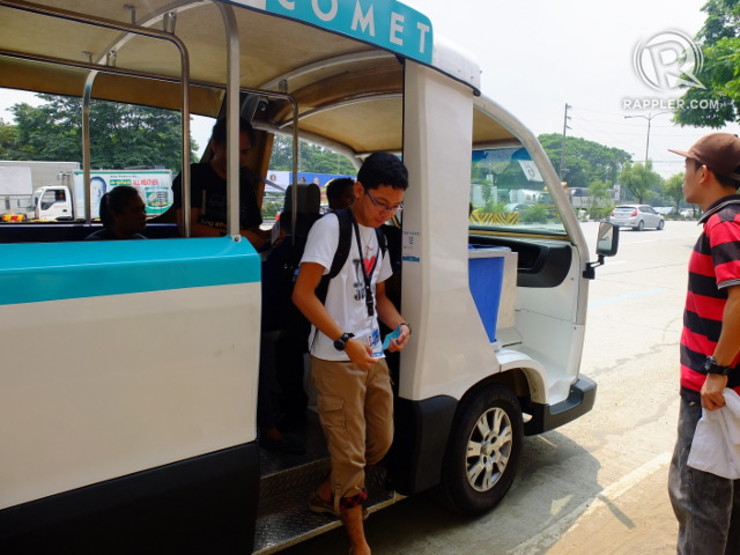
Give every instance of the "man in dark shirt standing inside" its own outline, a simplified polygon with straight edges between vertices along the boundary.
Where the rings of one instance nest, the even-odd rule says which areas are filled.
[[[740,198],[737,191],[740,186],[740,138],[728,133],[713,133],[700,139],[687,151],[671,151],[686,157],[683,192],[687,202],[698,205],[704,213],[700,221],[704,228],[690,257],[688,288],[681,341],[681,400],[677,440],[669,475],[669,494],[679,525],[678,554],[740,554],[740,480],[734,480],[689,467],[687,461],[698,422],[702,416],[702,410],[713,411],[725,406],[724,390],[728,387],[740,392]]]
[[[191,236],[196,237],[223,236],[226,232],[227,196],[227,169],[226,120],[222,118],[218,120],[214,126],[210,143],[211,157],[208,162],[191,164]],[[240,117],[239,124],[239,161],[240,169],[239,184],[240,206],[240,234],[247,238],[258,251],[269,245],[269,231],[261,229],[262,220],[256,195],[259,178],[246,164],[247,156],[255,140],[254,130],[249,122]],[[182,234],[183,228],[181,178],[179,174],[173,182],[174,204],[177,211],[177,220]]]

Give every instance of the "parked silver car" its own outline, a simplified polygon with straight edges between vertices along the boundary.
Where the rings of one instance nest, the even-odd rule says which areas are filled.
[[[665,223],[663,216],[655,211],[650,205],[622,205],[615,207],[610,216],[609,222],[621,227],[631,227],[632,229],[641,231],[645,228],[654,228],[658,230],[663,230]]]

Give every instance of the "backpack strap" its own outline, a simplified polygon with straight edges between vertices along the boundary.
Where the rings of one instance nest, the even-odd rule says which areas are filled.
[[[343,209],[327,213],[324,217],[328,217],[331,213],[337,217],[339,225],[339,240],[329,272],[322,277],[316,289],[316,297],[325,305],[329,282],[339,274],[349,256],[351,247],[352,229],[351,230],[352,215],[349,210]]]
[[[341,209],[333,212],[338,217],[339,227],[339,239],[337,249],[335,253],[329,273],[325,277],[330,280],[337,276],[341,270],[349,256],[351,245],[352,232],[351,228],[353,216],[348,209]]]
[[[383,257],[387,251],[387,241],[385,233],[383,229],[383,225],[376,228],[376,232],[378,243],[380,247]]]
[[[316,290],[317,296],[322,303],[325,303],[328,290],[329,281],[338,275],[346,262],[350,254],[352,238],[352,227],[353,215],[349,209],[340,209],[329,213],[336,215],[339,223],[339,239],[329,273],[323,276]],[[382,254],[385,255],[387,248],[387,241],[383,231],[380,227],[375,229]]]

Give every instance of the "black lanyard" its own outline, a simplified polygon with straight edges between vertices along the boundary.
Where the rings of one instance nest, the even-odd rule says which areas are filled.
[[[371,285],[371,277],[376,267],[380,253],[380,249],[379,249],[369,273],[366,271],[362,251],[362,245],[360,236],[359,227],[353,215],[352,216],[352,223],[354,228],[360,259],[359,261],[364,281],[365,301],[369,318],[374,316],[374,302]]]

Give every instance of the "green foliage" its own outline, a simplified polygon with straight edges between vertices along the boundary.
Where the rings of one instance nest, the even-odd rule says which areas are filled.
[[[471,178],[473,183],[487,184],[492,185],[492,179],[490,179],[490,169],[486,163],[474,162],[472,163],[471,174]]]
[[[118,169],[137,166],[163,166],[177,172],[181,166],[181,119],[179,113],[155,108],[98,101],[93,101],[91,105],[90,127],[91,143],[91,168]],[[11,150],[14,159],[82,162],[81,102],[80,98],[45,95],[37,95],[47,103],[34,107],[24,103],[14,105],[11,109],[15,120],[15,145]],[[197,144],[191,140],[191,157],[195,161]]]
[[[277,201],[264,201],[262,208],[262,215],[264,219],[274,219],[279,212],[282,211],[283,206],[283,202]]]
[[[293,157],[292,152],[292,140],[286,137],[275,135],[273,140],[272,151],[270,162],[270,169],[278,171],[292,171],[292,161]]]
[[[588,213],[589,217],[593,220],[607,220],[609,217],[615,206],[612,202],[602,206],[593,205],[588,209]]]
[[[471,173],[472,182],[481,184],[482,186],[495,185],[499,195],[506,194],[510,189],[533,188],[541,188],[543,184],[529,182],[517,161],[511,159],[511,151],[504,149],[499,152],[495,150],[489,151],[483,159],[473,159]],[[481,194],[486,194],[484,188]],[[497,198],[492,200],[496,202]]]
[[[627,188],[637,201],[638,203],[642,203],[652,196],[651,190],[658,190],[663,179],[656,172],[652,171],[652,162],[648,161],[647,166],[640,162],[634,164],[626,163],[618,178],[620,183]]]
[[[17,150],[18,140],[16,127],[0,119],[0,159],[10,160],[14,160],[18,159]]]
[[[356,169],[348,159],[323,147],[306,142],[299,141],[299,160],[298,171],[302,171],[319,173],[351,175],[356,174]],[[276,135],[273,142],[273,148],[270,163],[270,169],[281,171],[291,171],[293,158],[292,147],[292,138]]]
[[[534,183],[529,181],[518,162],[511,160],[503,170],[496,174],[496,184],[501,190],[522,189],[541,189],[544,183]]]
[[[488,213],[497,214],[501,214],[506,213],[506,203],[502,202],[498,202],[494,199],[490,199],[487,201],[482,209],[483,212]]]
[[[672,176],[663,182],[662,187],[665,195],[673,201],[677,213],[679,212],[680,204],[684,197],[683,195],[682,186],[684,179],[684,173],[682,172]]]
[[[591,218],[597,220],[602,219],[610,213],[613,208],[610,192],[607,183],[601,180],[596,180],[590,184],[588,188],[589,194],[592,200],[587,212]]]
[[[536,204],[526,208],[521,214],[521,221],[525,223],[546,223],[548,220],[548,207],[544,204]]]
[[[491,183],[483,182],[481,186],[481,195],[485,205],[487,206],[496,200],[491,198],[493,193]]]
[[[703,69],[695,76],[707,89],[695,88],[688,89],[682,98],[684,104],[676,113],[674,120],[682,125],[720,127],[727,123],[740,122],[740,0],[709,0],[702,9],[708,14],[705,24],[695,38],[702,49],[704,60]],[[719,103],[719,109],[710,109],[700,101],[711,101]]]
[[[610,195],[607,183],[601,180],[595,180],[588,186],[589,196],[594,200],[594,204],[603,203],[609,200]]]
[[[607,146],[581,138],[567,136],[566,143],[563,174],[560,179],[567,182],[568,187],[588,187],[593,182],[599,180],[603,181],[610,185],[616,182],[617,177],[622,166],[631,159],[630,154],[623,150]],[[555,168],[558,168],[562,147],[562,135],[557,133],[539,135],[539,140]]]

